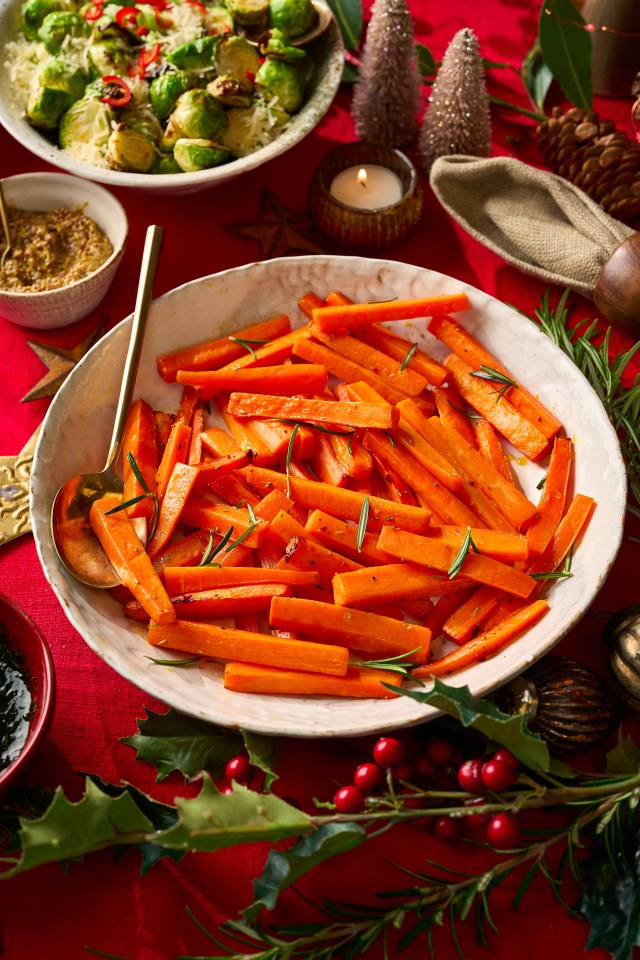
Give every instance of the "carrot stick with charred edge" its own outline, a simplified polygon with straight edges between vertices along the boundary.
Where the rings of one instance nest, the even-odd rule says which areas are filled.
[[[507,521],[517,530],[528,525],[538,509],[514,485],[504,480],[501,474],[477,451],[468,444],[453,430],[437,418],[421,418],[415,409],[407,406],[401,409],[402,416],[406,413],[416,428],[453,466],[460,473],[475,483],[497,508]]]
[[[160,507],[155,531],[147,546],[147,551],[152,562],[168,543],[175,530],[199,476],[200,467],[178,462],[175,465],[171,475]]]
[[[273,598],[291,596],[294,591],[290,585],[282,583],[253,583],[189,593],[181,596],[173,596],[172,601],[177,618],[190,620],[219,619],[235,615],[240,612],[268,610]]]
[[[403,601],[436,597],[452,587],[444,574],[428,570],[416,563],[398,563],[388,562],[383,565],[365,567],[356,571],[348,571],[336,574],[332,580],[334,602],[340,606],[367,606],[378,601],[403,603]],[[469,585],[469,580],[461,577],[455,586],[456,591]]]
[[[155,480],[158,462],[155,421],[153,410],[146,402],[140,399],[134,402],[128,411],[123,442],[123,501],[127,502],[143,495],[145,498],[127,508],[127,515],[131,518],[143,517],[152,518],[154,511],[154,504],[151,497],[144,496],[146,492],[136,476],[128,456],[129,452],[134,459],[137,467],[145,482],[148,490],[153,491],[155,487]]]
[[[240,504],[251,504],[253,507],[260,499],[259,495],[245,484],[234,474],[218,476],[214,479],[209,478],[208,492],[229,505],[234,506]]]
[[[360,610],[352,610],[316,601],[290,597],[274,597],[271,604],[269,622],[271,627],[290,629],[306,634],[321,636],[329,642],[381,657],[404,655],[413,663],[425,663],[430,651],[431,632],[419,625]]]
[[[475,425],[476,445],[480,452],[507,482],[514,484],[512,471],[498,435],[493,426],[486,419],[479,419]]]
[[[309,509],[321,508],[331,515],[346,520],[359,521],[365,496],[355,491],[342,488],[334,488],[328,485],[295,477],[288,477],[276,471],[254,466],[253,464],[240,471],[244,480],[255,489],[269,491],[274,488],[284,491],[297,503]],[[431,515],[429,509],[396,503],[376,497],[369,497],[369,520],[379,524],[388,523],[406,529],[419,532],[428,529]]]
[[[454,547],[435,542],[427,537],[385,526],[381,532],[378,542],[379,549],[401,559],[433,568],[447,574],[460,552]],[[477,582],[497,587],[515,595],[527,599],[536,586],[536,581],[521,571],[484,555],[470,551],[465,557],[461,569],[464,576]]]
[[[400,417],[394,407],[389,404],[355,404],[329,400],[288,398],[239,392],[234,392],[229,397],[228,410],[231,415],[243,417],[262,417],[335,424],[342,427],[354,428],[363,428],[376,427],[383,430],[393,429]]]
[[[320,510],[314,510],[309,514],[304,528],[325,546],[332,550],[340,553],[359,563],[370,563],[376,565],[383,565],[388,559],[387,555],[377,549],[378,534],[365,533],[358,549],[358,530],[356,526],[334,517]]]
[[[323,546],[300,524],[282,510],[269,525],[269,538],[274,539],[287,550],[282,564],[284,568],[289,564],[298,568],[314,570],[322,577],[331,578],[336,572],[351,571],[360,568],[360,564]]]
[[[91,526],[123,584],[143,606],[150,618],[158,623],[167,624],[175,620],[176,615],[166,590],[133,527],[132,523],[123,510],[113,513],[109,512],[122,504],[120,498],[114,494],[108,494],[92,504],[89,517]]]
[[[386,402],[394,404],[409,395],[390,384],[365,367],[335,352],[324,345],[308,338],[297,341],[293,350],[293,355],[310,363],[323,364],[328,372],[344,382],[364,381],[370,384],[383,398]]]
[[[193,526],[224,533],[232,526],[234,531],[232,542],[242,535],[247,534],[243,542],[247,547],[258,547],[266,535],[269,525],[263,519],[253,523],[246,509],[218,503],[199,497],[191,496],[184,508],[182,514],[182,518],[185,523]]]
[[[177,420],[172,428],[156,473],[155,484],[156,494],[161,504],[166,491],[168,483],[176,463],[180,462],[184,463],[187,459],[191,434],[191,427]]]
[[[471,306],[465,293],[454,294],[403,300],[382,301],[360,304],[356,303],[321,307],[312,310],[312,324],[325,333],[336,332],[340,333],[375,323],[431,317],[467,309]]]
[[[303,663],[306,671],[342,676],[347,673],[349,652],[346,648],[324,643],[280,638],[272,635],[257,634],[211,624],[204,624],[185,620],[162,626],[151,625],[148,632],[149,643],[156,647],[164,647],[221,660],[230,660],[295,669]]]
[[[325,389],[327,382],[327,372],[324,366],[316,364],[281,364],[277,366],[254,367],[232,370],[220,370],[192,372],[179,370],[176,378],[179,383],[190,385],[204,401],[210,399],[218,393],[224,391],[242,391],[254,394],[267,394],[287,397],[296,394],[312,395],[320,393]]]
[[[502,590],[486,586],[481,586],[468,598],[449,615],[442,625],[442,631],[444,635],[459,645],[466,643],[489,615],[493,612],[505,595]]]
[[[342,336],[331,334],[325,334],[311,327],[311,336],[335,352],[361,365],[391,385],[412,396],[420,394],[426,389],[428,381],[421,375],[407,368],[401,369],[402,364],[363,341],[348,335]]]
[[[464,402],[455,388],[451,384],[434,389],[433,394],[438,414],[441,420],[456,430],[472,447],[477,448],[477,440],[469,418],[464,412]]]
[[[475,370],[480,370],[482,365],[495,370],[512,379],[510,372],[488,351],[453,318],[444,316],[430,319],[428,331],[439,339]],[[544,436],[551,440],[561,429],[563,425],[540,401],[521,386],[507,387],[505,395],[517,410],[537,427]]]
[[[234,692],[307,696],[317,695],[362,698],[392,698],[398,695],[387,687],[399,687],[402,683],[402,677],[396,672],[360,667],[349,667],[344,677],[325,676],[300,670],[287,670],[233,662],[225,664],[224,675],[224,688]]]
[[[290,331],[290,319],[285,316],[276,316],[268,321],[245,328],[237,333],[158,357],[156,363],[161,377],[168,382],[174,382],[178,369],[191,370],[216,369],[226,363],[243,356],[247,349],[238,340],[271,340]],[[232,335],[236,340],[231,340]]]
[[[192,430],[186,462],[191,465],[196,465],[201,463],[203,455],[202,452],[202,444],[201,439],[204,428],[204,412],[202,403],[198,402],[194,410],[191,424]]]
[[[481,524],[474,513],[434,476],[424,469],[424,465],[418,462],[415,457],[403,447],[392,445],[388,437],[377,431],[367,430],[363,438],[365,448],[403,478],[417,495],[421,495],[429,508],[447,523],[475,527]]]
[[[456,387],[466,402],[485,418],[508,440],[531,461],[536,462],[546,455],[550,447],[550,439],[544,436],[538,428],[512,405],[506,396],[499,397],[500,386],[474,376],[474,369],[453,353],[445,359],[445,365],[451,373]]]
[[[315,571],[304,571],[293,569],[280,569],[256,567],[251,566],[229,567],[200,566],[182,567],[165,567],[165,585],[170,596],[216,589],[255,584],[283,584],[292,586],[305,585],[316,586],[319,581],[319,574]]]
[[[471,536],[479,553],[489,556],[506,563],[521,563],[527,560],[529,555],[529,546],[526,536],[515,533],[508,533],[480,528],[471,528]],[[433,540],[448,544],[456,549],[460,548],[467,532],[464,527],[447,525],[439,526],[434,525],[428,530],[426,535]]]
[[[543,553],[563,515],[566,497],[569,485],[573,456],[573,445],[571,439],[566,437],[555,437],[545,482],[538,506],[538,510],[527,530],[530,553],[533,559]]]
[[[537,600],[514,613],[499,625],[465,644],[438,660],[412,670],[412,678],[419,679],[440,676],[456,671],[473,663],[487,658],[535,623],[549,608],[546,600]]]

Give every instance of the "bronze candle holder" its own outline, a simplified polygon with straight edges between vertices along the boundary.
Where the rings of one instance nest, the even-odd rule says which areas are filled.
[[[414,165],[401,151],[381,144],[358,142],[339,146],[329,153],[320,164],[311,183],[309,193],[309,207],[315,223],[322,232],[342,247],[366,250],[390,247],[403,240],[421,219],[424,200],[423,192]],[[367,203],[367,185],[362,187],[364,193],[359,196],[358,170],[374,168],[371,173],[380,172],[384,182],[376,195],[379,177],[372,176],[373,187],[370,191],[370,209],[359,205]],[[353,169],[353,187],[344,188],[344,173]],[[395,193],[394,180],[399,184],[398,199],[385,204],[384,197]]]

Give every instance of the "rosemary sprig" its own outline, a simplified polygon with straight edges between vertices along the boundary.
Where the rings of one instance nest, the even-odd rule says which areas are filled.
[[[572,561],[572,555],[570,552],[565,560],[562,570],[545,572],[533,573],[529,575],[536,580],[543,580],[564,579],[572,577],[573,575],[571,571]]]
[[[411,677],[410,671],[417,665],[408,658],[420,650],[420,646],[415,648],[405,653],[386,658],[367,661],[350,661],[349,665],[394,672],[400,674],[407,679]]]
[[[598,328],[597,321],[584,320],[571,330],[568,325],[568,312],[566,304],[569,291],[565,290],[555,309],[550,306],[548,291],[542,299],[540,306],[535,313],[542,330],[576,364],[600,398],[608,417],[618,436],[626,466],[630,495],[636,503],[640,503],[640,376],[636,375],[630,385],[626,386],[623,381],[630,362],[640,348],[640,341],[626,351],[610,359],[610,327],[604,332]],[[630,512],[637,513],[636,508],[629,506]],[[602,338],[597,346],[593,341]]]
[[[470,549],[477,553],[479,552],[471,536],[471,527],[468,526],[465,536],[458,552],[447,572],[449,579],[453,579],[460,571],[468,554]]]
[[[252,356],[254,360],[257,359],[255,350],[253,349],[253,345],[263,345],[270,342],[268,339],[247,339],[231,336],[227,339],[245,348]]]
[[[145,655],[150,661],[156,665],[178,667],[183,667],[200,660],[201,656],[195,656],[182,659],[173,660],[169,659],[160,659]]]
[[[234,529],[232,525],[225,533],[218,544],[214,548],[214,540],[213,533],[210,533],[209,541],[197,566],[202,566],[211,565],[215,558],[225,547],[233,534]]]
[[[404,372],[404,371],[409,364],[415,353],[419,344],[413,343],[407,353],[402,362],[400,366],[400,372]]]
[[[127,454],[127,459],[136,478],[142,488],[145,492],[140,495],[123,502],[117,506],[108,511],[107,515],[114,514],[123,510],[147,498],[151,498],[153,502],[153,518],[148,533],[148,541],[153,537],[157,524],[159,513],[159,501],[156,493],[152,492],[149,488],[130,450]]]
[[[287,418],[278,418],[277,422],[291,424],[297,426],[305,426],[323,433],[330,435],[352,437],[356,430],[344,430],[346,431],[328,428],[321,424],[314,421],[303,421]]]
[[[497,395],[496,402],[499,402],[510,387],[516,387],[517,383],[511,378],[499,371],[482,363],[478,371],[472,371],[471,375],[475,377],[502,384],[501,388],[496,391]]]
[[[300,426],[300,422],[296,422],[293,428],[289,441],[286,454],[285,462],[286,484],[286,494],[288,498],[291,492],[290,483],[290,466],[296,437]]]
[[[357,546],[357,551],[360,552],[363,544],[369,516],[370,504],[369,497],[365,496],[362,505],[359,519],[356,544]]]

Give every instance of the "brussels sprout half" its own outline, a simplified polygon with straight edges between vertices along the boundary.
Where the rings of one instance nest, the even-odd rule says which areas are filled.
[[[174,108],[179,98],[191,85],[190,76],[187,71],[178,70],[173,72],[167,72],[153,79],[150,84],[149,93],[150,102],[153,110],[157,117],[163,120],[167,118]]]
[[[94,96],[76,101],[62,116],[59,127],[59,145],[63,149],[73,154],[83,147],[90,147],[99,153],[105,153],[107,142],[112,130],[112,124],[115,119],[115,112],[106,104]]]
[[[119,123],[109,136],[107,147],[107,159],[113,168],[121,171],[147,173],[156,159],[156,150],[151,140],[145,135],[123,123]]]
[[[270,26],[278,28],[290,38],[295,38],[303,35],[314,27],[317,17],[316,11],[311,0],[270,0],[269,7],[269,22]]]
[[[77,37],[86,37],[90,35],[91,29],[85,19],[73,11],[53,11],[46,15],[37,33],[38,38],[43,42],[47,51],[52,54],[58,53],[66,36]]]
[[[167,55],[167,61],[181,70],[198,73],[213,69],[213,60],[216,49],[220,41],[219,36],[206,36],[186,43],[176,48]]]
[[[38,40],[38,32],[45,18],[50,12],[69,9],[70,3],[66,0],[26,0],[21,9],[21,29],[28,40]]]
[[[206,169],[229,162],[235,158],[232,152],[220,144],[210,140],[197,138],[193,139],[181,138],[176,143],[174,149],[174,158],[181,169],[185,172],[194,172]]]
[[[260,67],[255,78],[256,89],[266,99],[277,98],[278,104],[286,113],[295,113],[303,103],[303,84],[300,75],[294,66],[281,60],[267,59]]]
[[[250,27],[265,22],[269,11],[269,0],[227,0],[226,4],[234,19],[239,25]]]
[[[207,85],[206,89],[215,99],[225,106],[230,107],[248,107],[251,102],[251,94],[254,86],[248,82],[244,84],[234,77],[225,75],[217,77]]]
[[[260,56],[257,48],[240,36],[231,36],[221,40],[217,49],[215,57],[215,63],[216,71],[219,76],[231,76],[246,84],[248,77],[252,81],[260,66]]]
[[[227,122],[225,110],[212,95],[205,90],[197,88],[187,91],[180,96],[174,109],[170,116],[161,145],[164,150],[171,149],[179,138],[214,140],[218,138],[225,129]]]

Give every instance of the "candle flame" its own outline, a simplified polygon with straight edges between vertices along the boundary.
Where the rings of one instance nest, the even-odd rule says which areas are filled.
[[[357,181],[360,186],[366,189],[367,185],[367,171],[362,167],[357,174]]]

